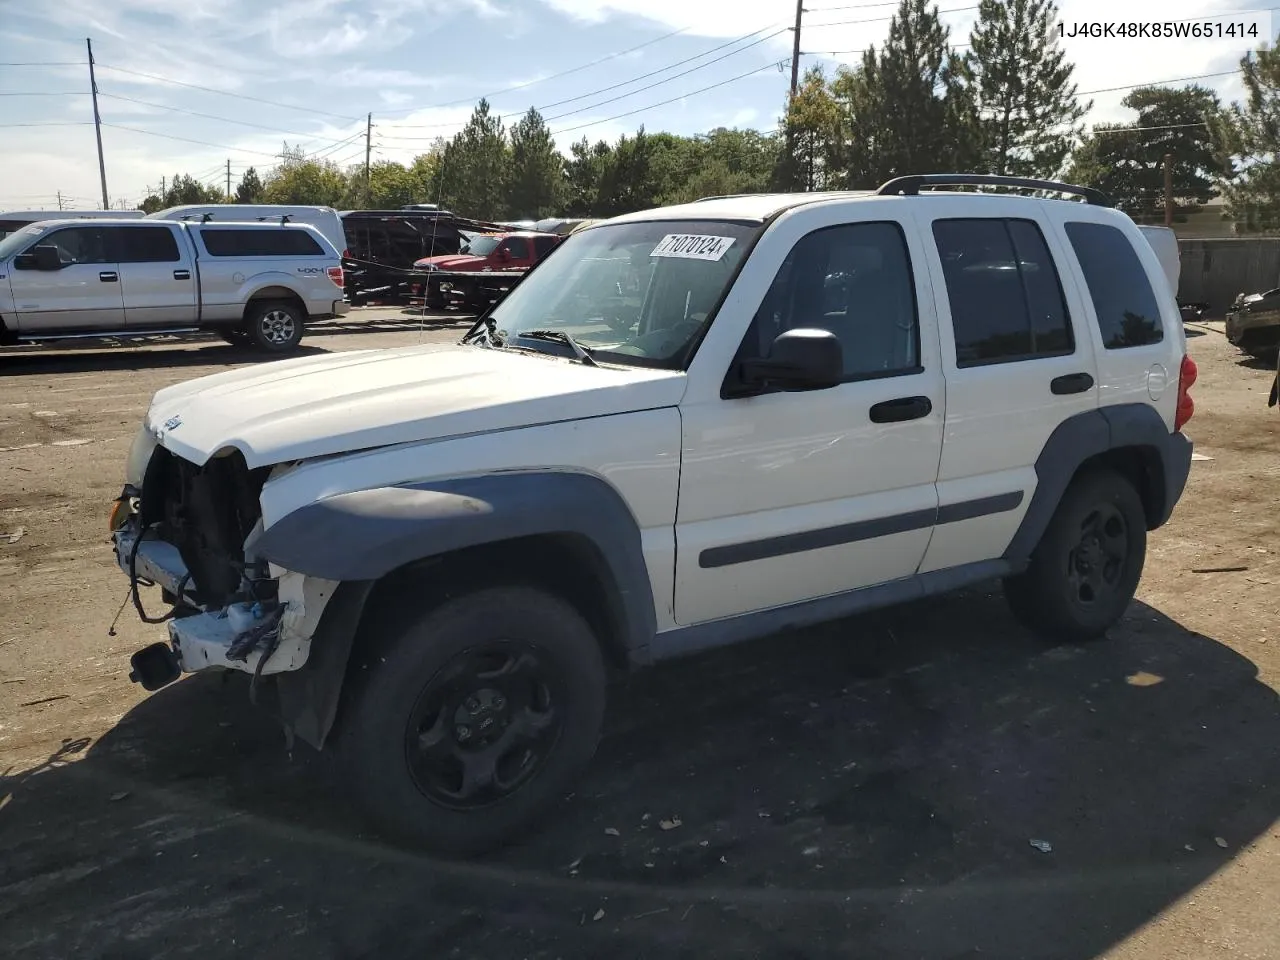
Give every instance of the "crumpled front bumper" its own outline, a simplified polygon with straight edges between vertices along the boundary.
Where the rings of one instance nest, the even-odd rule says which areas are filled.
[[[211,669],[224,669],[267,675],[300,669],[306,662],[310,646],[310,631],[302,633],[315,619],[303,615],[301,576],[295,574],[298,597],[291,610],[286,597],[281,598],[286,607],[273,642],[259,644],[241,657],[232,658],[244,644],[248,634],[264,625],[261,616],[255,616],[255,604],[240,603],[216,610],[208,610],[166,621],[169,641],[182,671],[190,673]],[[133,563],[139,583],[150,582],[162,588],[170,600],[181,597],[186,608],[199,609],[196,588],[176,547],[158,539],[146,538],[138,545]],[[139,535],[135,520],[113,533],[117,563],[127,576],[131,576],[130,559]]]

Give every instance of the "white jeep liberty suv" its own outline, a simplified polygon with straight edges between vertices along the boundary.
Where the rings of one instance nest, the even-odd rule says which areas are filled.
[[[286,735],[340,751],[361,801],[383,828],[448,854],[478,852],[514,836],[570,787],[597,747],[605,705],[607,673],[999,577],[1017,618],[1041,634],[1069,643],[1099,638],[1126,610],[1142,573],[1147,533],[1167,521],[1188,477],[1192,381],[1178,308],[1156,255],[1132,221],[1094,191],[1052,182],[941,174],[899,178],[870,193],[730,196],[618,217],[575,234],[537,266],[457,344],[342,353],[226,372],[159,391],[137,438],[112,522],[119,565],[132,579],[136,608],[150,622],[167,621],[168,641],[135,653],[133,677],[151,690],[200,669],[240,670],[275,688]],[[147,617],[136,586],[158,583],[171,612]],[[937,189],[951,185],[1000,185],[1034,195]]]

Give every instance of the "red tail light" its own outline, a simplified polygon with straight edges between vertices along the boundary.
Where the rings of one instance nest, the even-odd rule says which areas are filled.
[[[1174,427],[1178,432],[1192,418],[1194,411],[1194,403],[1190,395],[1189,390],[1196,380],[1198,375],[1197,366],[1189,356],[1184,356],[1181,363],[1179,380],[1177,406]]]
[[[337,287],[344,288],[344,272],[342,266],[332,266],[327,268],[327,274],[329,278]]]

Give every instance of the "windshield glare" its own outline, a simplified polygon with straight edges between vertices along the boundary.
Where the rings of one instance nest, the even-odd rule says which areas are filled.
[[[633,222],[591,228],[568,238],[496,306],[490,315],[499,340],[524,348],[555,350],[544,341],[521,339],[522,332],[550,330],[567,332],[600,359],[641,365],[677,368],[685,361],[687,349],[694,342],[723,295],[759,226],[718,220]]]
[[[6,259],[10,256],[22,250],[28,242],[42,234],[49,228],[38,224],[32,224],[9,234],[0,241],[0,259]]]
[[[472,239],[462,247],[462,253],[478,256],[486,256],[494,251],[500,243],[502,238],[498,237],[484,236],[479,236]]]

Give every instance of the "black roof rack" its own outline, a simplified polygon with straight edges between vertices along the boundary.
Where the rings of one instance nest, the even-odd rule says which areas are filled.
[[[1046,180],[987,174],[922,174],[898,177],[885,182],[874,192],[878,195],[918,195],[921,187],[973,185],[1002,186],[1027,190],[1042,190],[1073,194],[1082,197],[1088,204],[1109,207],[1115,205],[1106,194],[1096,189]]]

